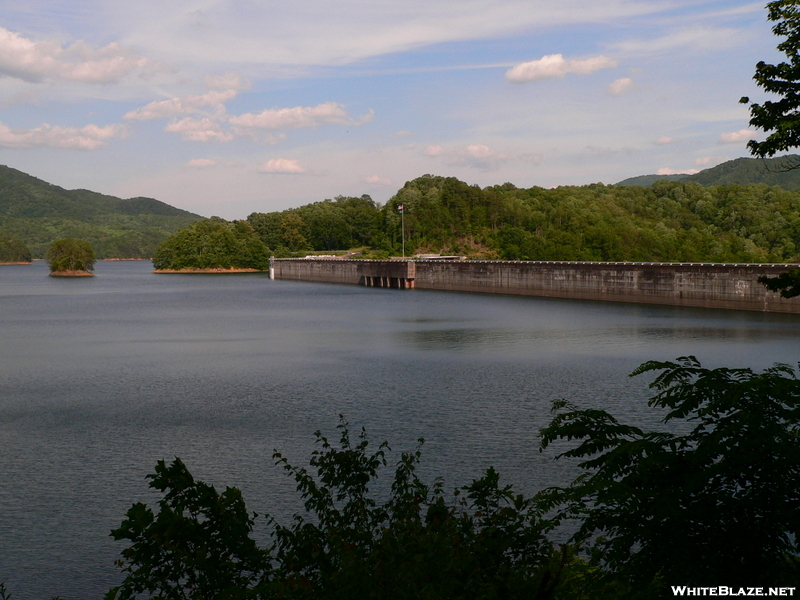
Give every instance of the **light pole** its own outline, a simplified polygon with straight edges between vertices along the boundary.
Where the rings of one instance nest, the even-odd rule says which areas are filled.
[[[401,216],[401,235],[402,253],[402,257],[405,258],[404,232],[404,204],[398,204],[397,208]]]

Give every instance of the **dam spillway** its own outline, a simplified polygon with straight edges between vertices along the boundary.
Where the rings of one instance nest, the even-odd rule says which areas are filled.
[[[275,279],[321,282],[396,288],[488,293],[577,299],[800,314],[800,297],[785,300],[756,281],[762,276],[773,277],[790,269],[800,268],[800,264],[684,263],[536,261],[406,260],[365,260],[318,258],[272,259],[272,271]]]

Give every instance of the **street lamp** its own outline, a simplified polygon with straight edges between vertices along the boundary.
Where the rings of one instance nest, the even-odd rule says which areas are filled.
[[[402,257],[405,258],[404,232],[404,204],[400,204],[396,207],[401,216],[401,235],[402,253]]]

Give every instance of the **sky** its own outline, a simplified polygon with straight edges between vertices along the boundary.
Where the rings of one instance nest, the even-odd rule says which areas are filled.
[[[519,187],[615,183],[630,176],[698,171],[747,154],[745,143],[764,135],[748,128],[749,112],[738,98],[765,99],[752,79],[757,61],[781,61],[763,3],[734,0],[367,0],[136,0],[0,0],[0,162],[67,189],[83,188],[122,197],[149,196],[204,216],[241,219],[253,212],[277,211],[330,198],[368,194],[379,203],[387,202],[405,182],[425,174],[451,176],[482,187],[509,182]]]

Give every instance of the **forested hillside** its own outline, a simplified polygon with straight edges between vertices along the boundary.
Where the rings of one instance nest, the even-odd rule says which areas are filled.
[[[719,185],[762,183],[769,185],[776,185],[788,190],[795,191],[800,190],[800,157],[794,154],[771,159],[741,158],[728,161],[691,175],[684,174],[666,175],[651,174],[629,178],[619,182],[615,185],[628,186],[632,185],[649,186],[660,180],[696,182],[706,186]]]
[[[480,189],[453,178],[426,175],[406,183],[382,208],[365,195],[359,198],[340,197],[281,212],[251,214],[248,219],[268,247],[279,255],[291,251],[345,249],[360,246],[370,248],[365,255],[378,257],[400,254],[401,218],[397,206],[404,205],[406,251],[455,253],[474,257],[520,260],[698,261],[731,262],[794,262],[800,260],[800,193],[760,184],[705,187],[695,182],[657,182],[651,187],[594,185],[521,189],[509,183]]]
[[[151,258],[158,244],[170,234],[203,217],[173,207],[152,198],[122,199],[85,190],[66,190],[6,166],[0,166],[0,232],[23,241],[35,258],[42,258],[49,244],[56,239],[69,237],[83,239],[91,243],[98,258]]]
[[[31,253],[25,244],[21,241],[0,233],[0,263],[21,263],[30,262],[31,258]]]

